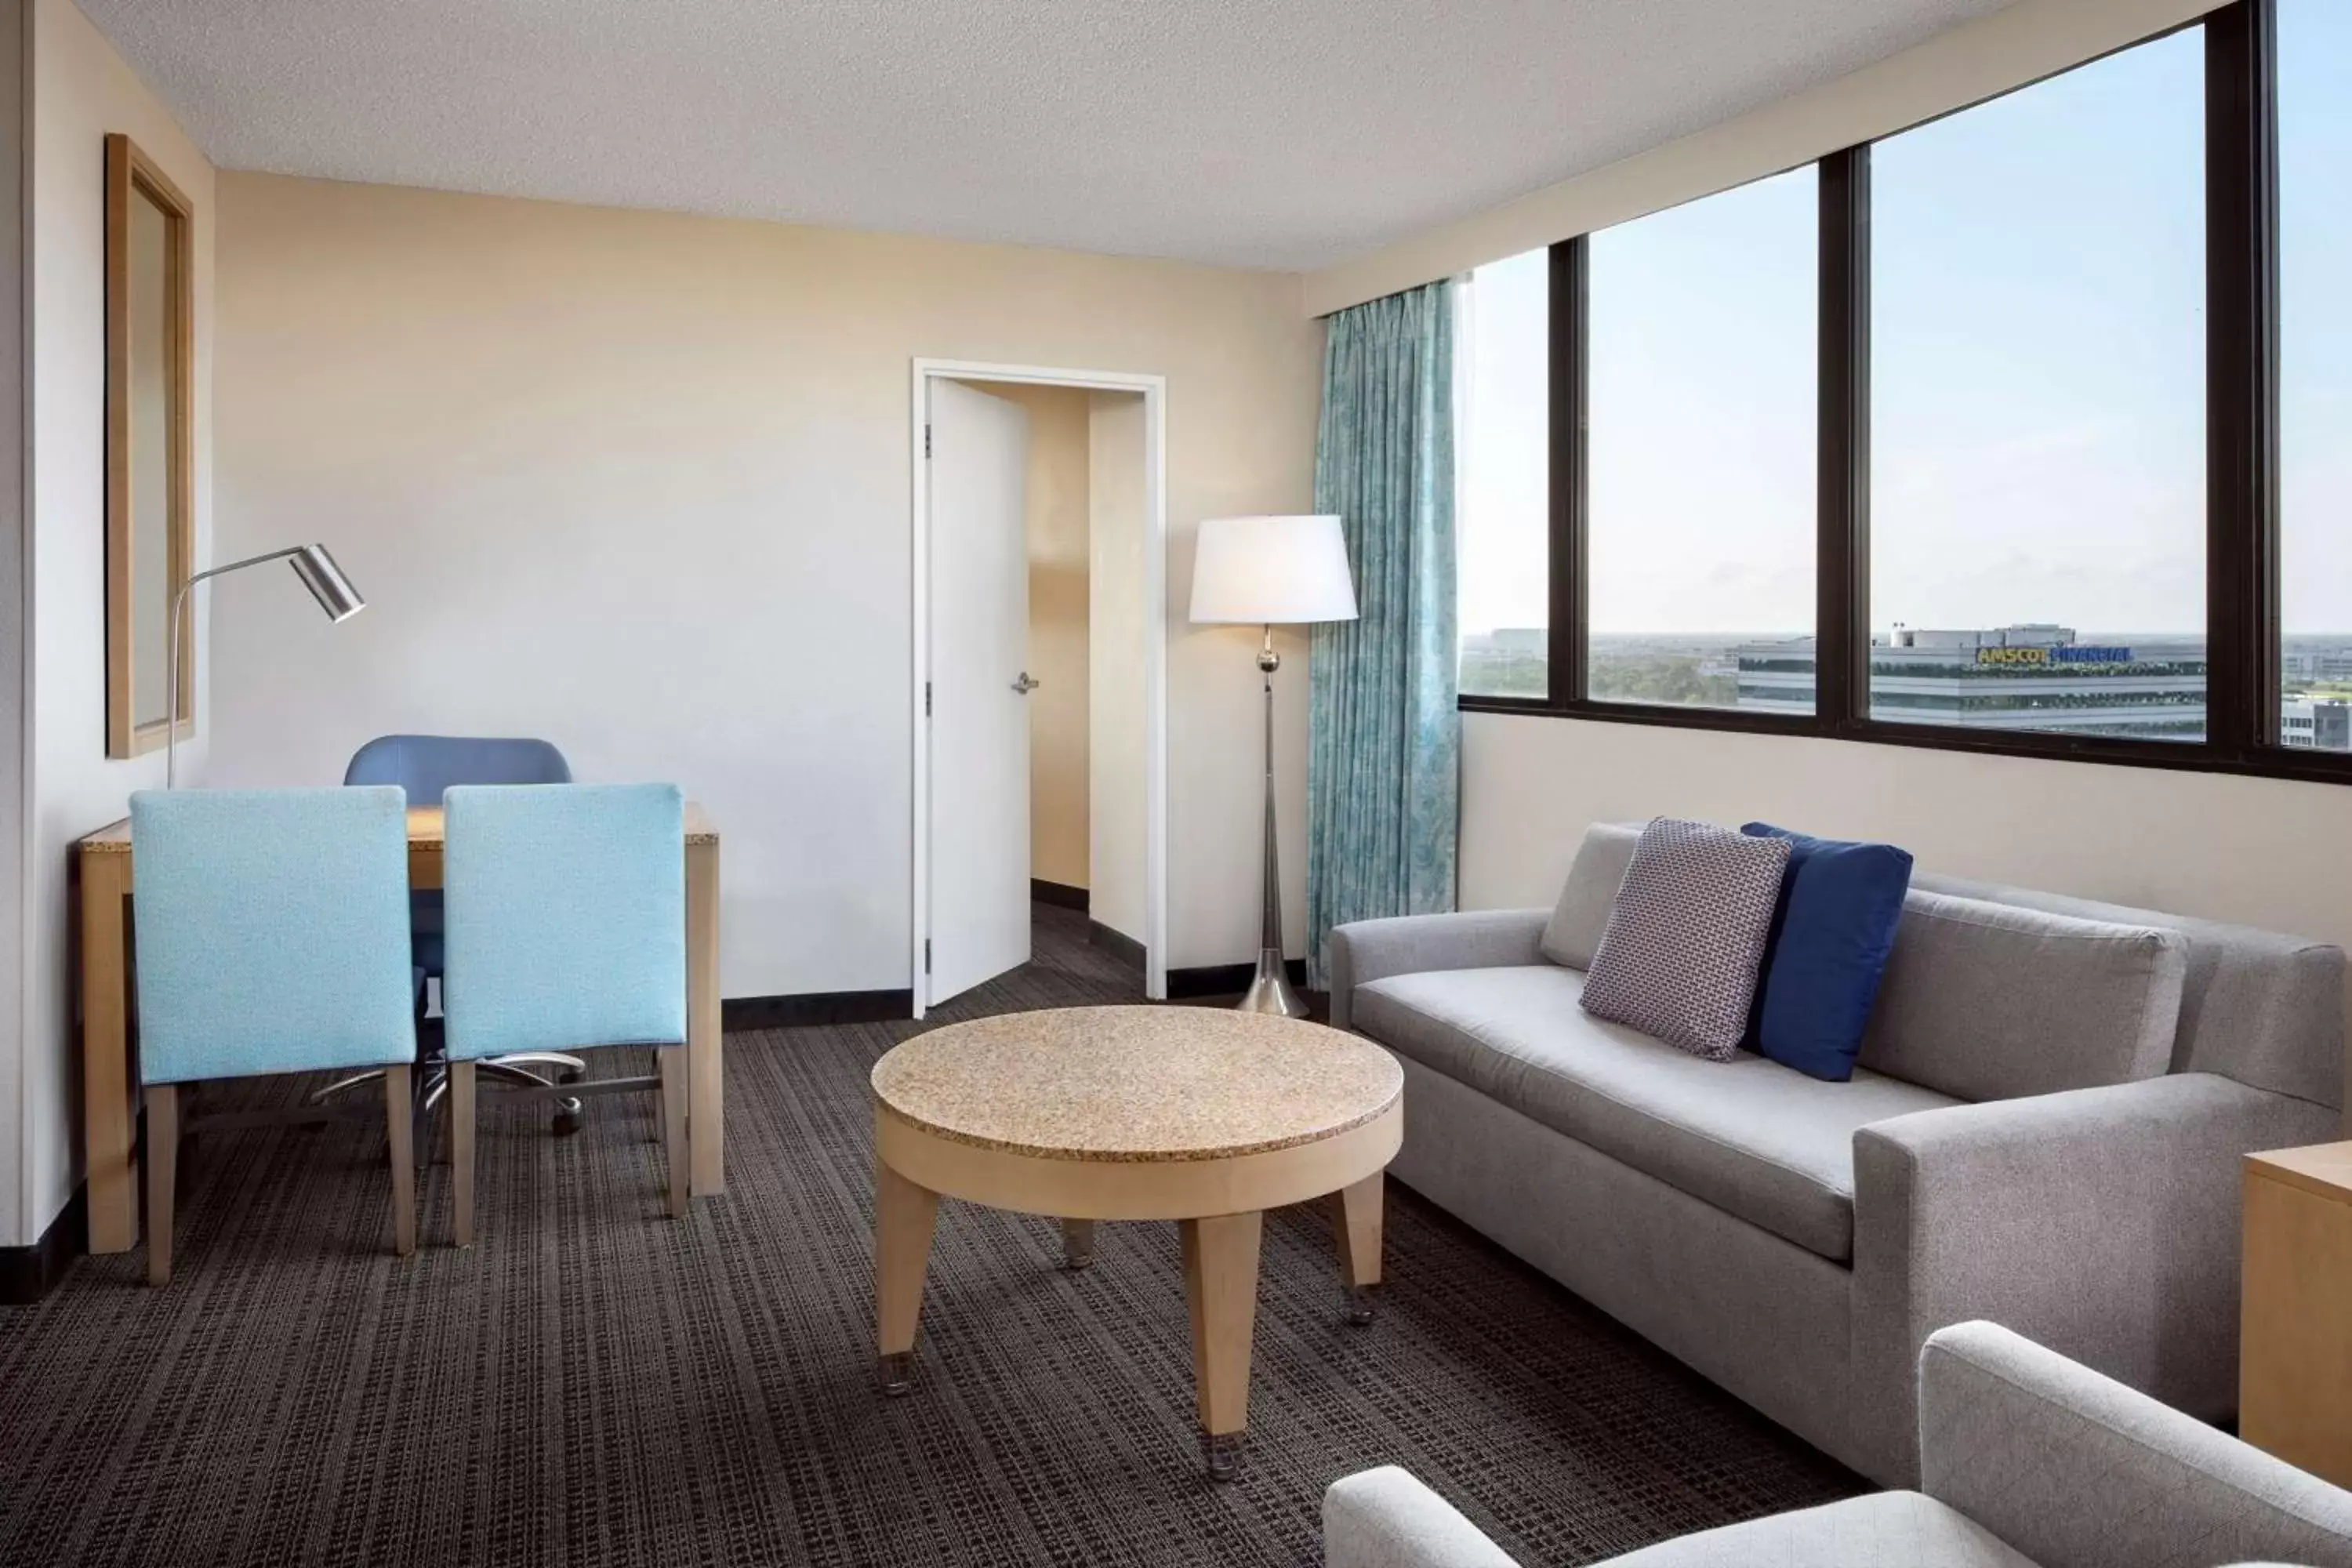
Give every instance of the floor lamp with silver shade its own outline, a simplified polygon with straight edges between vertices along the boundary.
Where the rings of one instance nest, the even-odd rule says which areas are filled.
[[[366,607],[366,603],[322,544],[313,543],[279,550],[221,565],[193,574],[173,597],[170,632],[168,684],[170,710],[167,730],[167,788],[176,787],[176,742],[180,716],[180,686],[179,665],[184,608],[190,591],[201,581],[281,559],[287,560],[332,623],[341,624]]]
[[[1328,515],[1239,517],[1204,521],[1199,527],[1190,614],[1192,623],[1258,625],[1265,628],[1257,663],[1264,679],[1265,721],[1263,877],[1260,944],[1255,974],[1239,1009],[1290,1016],[1304,1016],[1308,1009],[1287,982],[1284,959],[1276,816],[1272,679],[1281,661],[1270,640],[1273,625],[1353,621],[1359,615],[1339,517]]]

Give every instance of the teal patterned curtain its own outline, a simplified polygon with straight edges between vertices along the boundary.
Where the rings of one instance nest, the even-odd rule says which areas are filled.
[[[1318,626],[1312,630],[1307,881],[1309,985],[1327,986],[1326,933],[1335,925],[1371,918],[1449,910],[1454,907],[1458,789],[1452,284],[1443,281],[1340,311],[1328,320],[1314,508],[1341,517],[1359,595],[1360,620]]]

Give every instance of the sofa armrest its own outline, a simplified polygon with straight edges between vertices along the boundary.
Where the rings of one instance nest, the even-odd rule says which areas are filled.
[[[2352,1568],[2352,1495],[1990,1322],[1973,1322],[1937,1331],[1922,1352],[1918,1371],[1923,1489],[2038,1563],[2068,1565],[2219,1563],[2261,1558]]]
[[[1352,987],[1393,975],[1448,970],[1527,965],[1546,962],[1540,949],[1541,936],[1551,912],[1548,910],[1517,910],[1410,916],[1353,922],[1334,928],[1328,934],[1330,1021],[1336,1027],[1349,1028]]]
[[[1860,1451],[1882,1460],[1873,1476],[1892,1485],[1912,1485],[1917,1459],[1912,1392],[1919,1348],[1935,1330],[1977,1318],[1996,1321],[2195,1415],[2216,1419],[2232,1411],[2236,1398],[2241,1158],[2252,1151],[2315,1142],[2337,1135],[2335,1110],[2208,1074],[2179,1074],[2116,1085],[1916,1112],[1863,1128],[1854,1136],[1853,1414]]]
[[[1386,1466],[1344,1477],[1327,1489],[1322,1505],[1326,1568],[1517,1568],[1517,1564],[1455,1509],[1401,1468]]]

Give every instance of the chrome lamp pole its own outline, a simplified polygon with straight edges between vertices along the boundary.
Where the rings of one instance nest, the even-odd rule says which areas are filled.
[[[1262,675],[1264,714],[1264,805],[1260,931],[1255,973],[1239,1009],[1297,1018],[1307,1015],[1307,1005],[1287,981],[1285,960],[1276,821],[1273,679],[1281,660],[1272,643],[1272,626],[1353,620],[1358,612],[1339,517],[1333,516],[1266,516],[1208,520],[1200,524],[1190,618],[1195,624],[1260,624],[1264,633],[1256,662]]]
[[[340,624],[366,607],[366,601],[350,583],[323,544],[313,543],[279,550],[214,567],[192,575],[173,596],[168,661],[167,788],[176,787],[176,742],[180,716],[180,661],[185,605],[190,592],[200,582],[246,568],[285,558],[333,624]]]
[[[1263,878],[1259,950],[1253,979],[1238,1006],[1239,1010],[1296,1017],[1307,1016],[1307,1008],[1286,980],[1279,883],[1274,754],[1274,690],[1271,679],[1280,664],[1280,656],[1272,646],[1272,626],[1267,624],[1257,662],[1264,678],[1264,776]]]

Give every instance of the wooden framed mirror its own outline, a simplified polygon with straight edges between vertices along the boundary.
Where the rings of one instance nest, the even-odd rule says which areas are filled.
[[[194,553],[194,430],[193,208],[185,196],[128,137],[113,133],[105,138],[105,190],[107,752],[110,758],[131,757],[164,745],[171,720],[172,601],[192,572]],[[193,631],[183,626],[177,663],[178,707],[183,740],[194,728]]]

